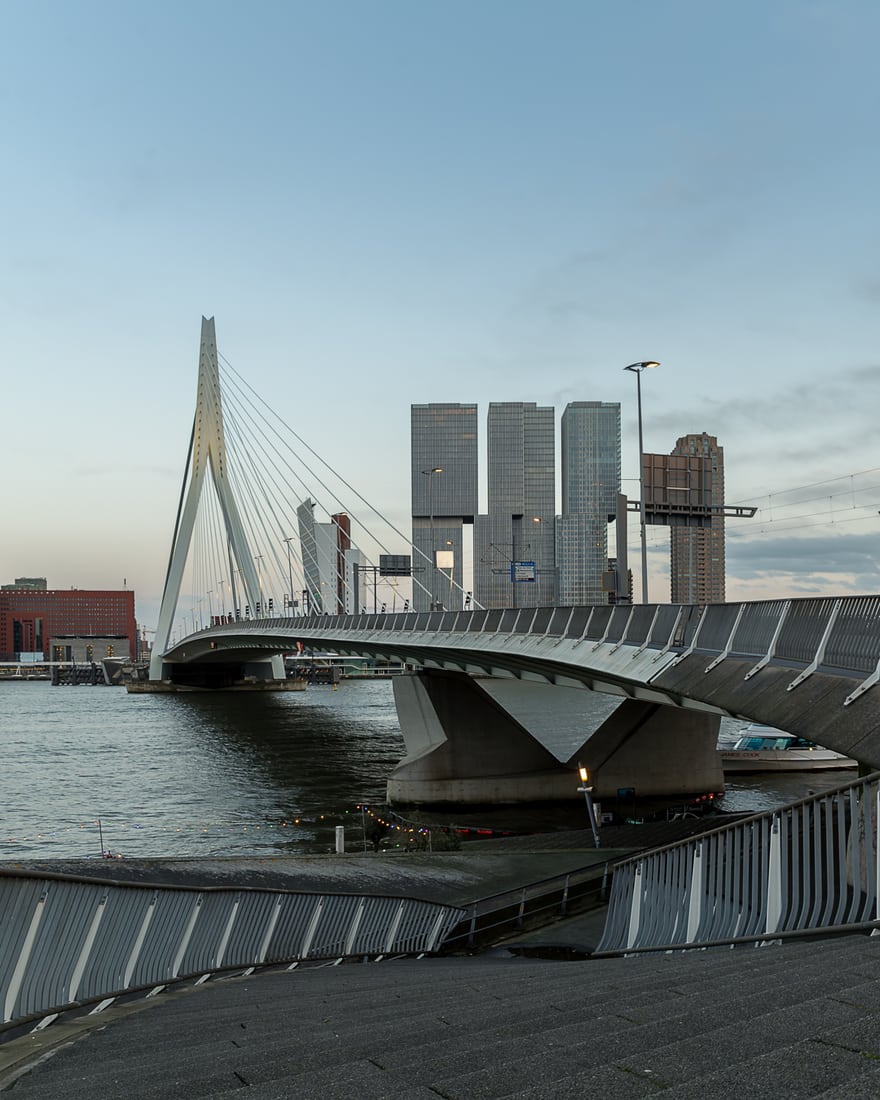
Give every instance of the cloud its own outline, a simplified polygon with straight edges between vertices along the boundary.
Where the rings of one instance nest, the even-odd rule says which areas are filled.
[[[782,575],[804,578],[802,583],[811,586],[819,583],[818,578],[839,580],[861,589],[880,590],[880,557],[877,537],[873,532],[843,535],[824,535],[808,537],[768,537],[745,540],[727,539],[726,560],[728,575],[748,579]]]

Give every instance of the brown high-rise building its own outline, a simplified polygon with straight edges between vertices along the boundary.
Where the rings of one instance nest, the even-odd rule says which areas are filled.
[[[671,528],[671,602],[675,604],[725,603],[725,531],[723,510],[718,510],[706,527],[675,526]],[[724,473],[723,450],[715,437],[704,432],[679,438],[671,454],[679,456],[695,456],[709,460],[711,467],[711,504],[722,509],[724,504]]]

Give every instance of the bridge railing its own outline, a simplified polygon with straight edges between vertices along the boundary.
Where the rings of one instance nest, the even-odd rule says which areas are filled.
[[[80,1005],[216,972],[299,960],[433,952],[465,912],[455,907],[409,898],[339,894],[298,893],[264,889],[192,888],[107,882],[59,875],[21,873],[0,873],[0,1031]]]
[[[878,890],[880,850],[880,772],[769,813],[751,816],[695,838],[640,855],[615,865],[607,920],[598,953],[695,947],[710,944],[765,940],[802,930],[827,931],[880,921]]]
[[[347,615],[314,615],[284,619],[239,621],[213,630],[234,629],[237,634],[282,629],[304,639],[316,634],[398,632],[432,636],[442,640],[442,635],[536,636],[566,638],[599,646],[605,643],[686,654],[694,652],[720,659],[728,656],[755,661],[753,673],[772,660],[801,671],[803,678],[819,668],[864,677],[846,703],[880,681],[880,595],[841,598],[831,597],[732,604],[690,605],[615,605]]]

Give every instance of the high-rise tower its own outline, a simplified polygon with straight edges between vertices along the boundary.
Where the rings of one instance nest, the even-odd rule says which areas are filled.
[[[725,577],[724,472],[723,449],[714,437],[704,432],[679,438],[671,454],[678,456],[693,456],[709,460],[711,468],[711,484],[710,503],[720,509],[712,517],[709,525],[704,527],[675,526],[671,528],[671,603],[694,604],[725,603]]]
[[[475,531],[474,595],[479,604],[487,608],[548,606],[555,601],[554,522],[555,504],[555,438],[554,409],[529,402],[499,402],[490,404],[487,423],[488,513],[477,517]],[[513,563],[527,563],[517,570]]]
[[[332,514],[329,522],[316,522],[314,514],[315,503],[309,498],[299,505],[297,512],[305,586],[303,611],[307,612],[339,614],[359,611],[358,586],[359,576],[355,569],[360,563],[360,552],[351,546],[349,516],[345,513]]]
[[[609,597],[602,587],[602,577],[608,567],[608,523],[615,517],[621,481],[620,428],[620,403],[590,402],[572,402],[565,407],[561,422],[562,514],[556,520],[556,563],[558,574],[558,602],[562,605],[607,603]]]
[[[463,582],[464,525],[473,523],[478,503],[477,405],[473,404],[434,403],[411,406],[411,481],[413,561],[413,610],[426,610],[431,607],[462,608],[461,590]]]

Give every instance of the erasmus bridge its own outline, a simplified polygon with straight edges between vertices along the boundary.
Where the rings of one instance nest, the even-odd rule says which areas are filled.
[[[315,452],[283,455],[280,429],[257,411],[246,383],[229,368],[221,385],[214,321],[203,318],[195,418],[149,674],[152,690],[223,689],[236,685],[270,688],[285,683],[283,655],[304,649],[403,661],[415,671],[394,680],[395,700],[407,753],[388,781],[389,800],[400,803],[481,803],[572,799],[576,764],[588,766],[597,796],[612,795],[622,787],[643,795],[681,795],[723,789],[716,744],[720,720],[725,716],[779,727],[855,758],[869,771],[880,766],[880,596],[787,599],[701,606],[659,604],[424,611],[384,610],[346,614],[308,613],[307,548],[291,535],[298,501],[322,491],[330,495],[326,510],[344,511],[326,474],[317,472]],[[619,704],[598,729],[588,728],[584,704],[589,691],[617,697]],[[548,733],[562,728],[583,739],[578,750],[562,761],[547,748]],[[190,629],[172,631],[181,618],[178,606],[185,577],[190,585]],[[413,586],[431,570],[413,568]],[[293,597],[305,588],[305,607]]]
[[[492,1049],[510,1038],[506,1017],[532,1034],[550,1007],[551,1030],[526,1052],[530,1072],[539,1064],[542,1096],[560,1079],[559,1019],[604,1019],[612,1030],[597,1033],[599,1074],[577,1079],[579,1093],[621,1069],[621,1039],[648,1034],[624,1059],[650,1067],[682,1057],[669,1036],[695,1033],[696,1087],[706,1095],[705,1044],[729,1037],[729,1070],[765,1084],[775,1045],[785,1043],[784,1089],[810,1048],[787,1037],[775,1010],[783,1002],[793,1036],[814,1035],[821,1094],[828,1096],[829,1071],[876,1095],[875,943],[863,933],[880,931],[880,770],[880,691],[880,597],[845,597],[699,606],[641,605],[409,612],[334,614],[300,614],[294,594],[309,572],[289,530],[294,482],[311,494],[319,480],[309,455],[288,463],[264,443],[267,423],[246,402],[222,401],[213,321],[203,320],[196,414],[147,687],[156,690],[283,689],[283,654],[303,648],[399,659],[416,671],[394,678],[395,698],[407,753],[388,781],[389,801],[457,804],[572,798],[575,761],[584,762],[598,796],[620,787],[667,795],[721,787],[716,738],[723,715],[780,726],[860,760],[859,779],[789,806],[731,821],[652,849],[610,850],[564,876],[462,904],[396,895],[328,892],[298,878],[297,889],[241,885],[175,885],[9,868],[1,871],[0,1033],[25,1037],[23,1095],[67,1097],[78,1079],[92,1096],[98,1080],[137,1096],[136,1075],[152,1097],[160,1080],[177,1096],[183,1081],[217,1095],[271,1078],[269,1089],[315,1088],[313,1076],[299,1074],[303,1034],[327,1060],[327,999],[354,1004],[358,1022],[341,1044],[335,1031],[330,1045],[352,1056],[333,1080],[348,1094],[353,1079],[385,1097],[398,1081],[387,1072],[388,1014],[380,1016],[375,1059],[362,1051],[364,992],[351,994],[350,975],[369,975],[363,989],[377,1005],[390,986],[369,967],[325,968],[324,963],[428,955],[500,926],[529,912],[567,911],[572,899],[611,887],[602,937],[588,967],[603,966],[602,955],[660,952],[663,974],[625,957],[617,986],[608,987],[603,970],[573,971],[578,994],[560,1018],[560,965],[519,975],[505,1009],[498,958],[477,982],[451,958],[449,1001],[458,1019],[465,990],[484,1037],[487,996],[502,1022]],[[213,999],[180,998],[190,1033],[171,1018],[152,1039],[146,1012],[105,1033],[120,1036],[115,1062],[101,1063],[107,1040],[85,1046],[78,1062],[69,1031],[54,1052],[57,1092],[32,1037],[72,1008],[72,1028],[126,996],[155,996],[184,982],[199,986],[218,974],[249,980],[221,983],[234,1002],[211,1017]],[[806,936],[744,1001],[742,991],[755,962],[736,972],[721,1019],[704,1032],[706,980],[714,993],[731,969],[724,955],[699,952],[698,1008],[682,1019],[677,1006],[658,1004],[676,1023],[661,1034],[641,1015],[659,991],[689,989],[671,954],[682,948],[774,944]],[[393,1006],[408,1035],[439,980],[434,969],[420,972],[411,1012]],[[589,691],[618,698],[618,705],[597,730],[586,729]],[[561,761],[547,748],[548,733],[565,728],[584,736],[578,752]],[[486,1092],[485,1041],[481,1037],[479,1073],[464,1077],[456,1095]],[[190,590],[192,630],[171,635],[185,581]],[[311,978],[288,976],[304,959],[319,964],[317,998],[303,999]],[[412,1063],[422,1066],[438,1039],[418,1027]],[[520,1095],[524,1061],[491,1095]],[[266,997],[271,988],[254,970],[278,967],[279,1002]],[[768,1044],[743,1048],[743,1003],[748,1009],[749,1041],[767,1032]],[[282,1019],[281,1045],[240,1043],[242,1034],[276,1037]],[[577,1063],[594,1040],[576,1035]],[[462,1032],[452,1034],[454,1065],[461,1059]],[[816,936],[847,937],[826,952]],[[131,1053],[149,1050],[149,1075]],[[819,965],[812,987],[804,973]]]

